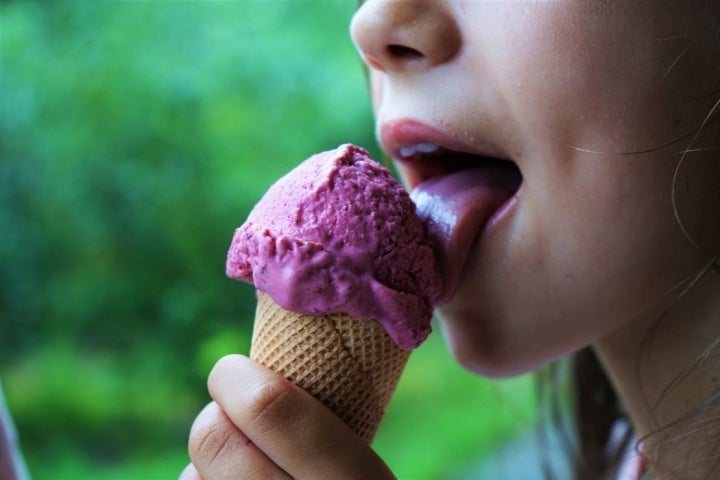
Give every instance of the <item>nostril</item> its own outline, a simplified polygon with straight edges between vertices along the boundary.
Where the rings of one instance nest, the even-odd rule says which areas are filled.
[[[400,60],[417,60],[422,58],[423,54],[419,51],[413,48],[402,45],[396,44],[391,44],[386,47],[389,54],[393,58]]]
[[[461,32],[450,2],[434,0],[379,0],[375,1],[365,1],[353,17],[350,29],[353,40],[364,61],[373,69],[384,72],[402,72],[406,67],[412,69],[427,69],[451,61],[458,53],[462,44]]]

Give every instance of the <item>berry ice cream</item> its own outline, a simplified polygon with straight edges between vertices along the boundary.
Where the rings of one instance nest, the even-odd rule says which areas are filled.
[[[254,284],[257,289],[270,295],[278,305],[287,310],[310,315],[320,314],[345,313],[358,318],[378,322],[397,345],[404,349],[414,349],[429,335],[433,305],[442,293],[442,281],[434,251],[425,226],[416,213],[414,203],[388,170],[370,158],[366,151],[353,145],[343,145],[336,149],[312,156],[274,184],[251,212],[246,222],[235,231],[226,266],[228,276]]]

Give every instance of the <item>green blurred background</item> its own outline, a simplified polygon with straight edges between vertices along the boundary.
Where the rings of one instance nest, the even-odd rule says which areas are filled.
[[[363,71],[347,32],[356,0],[204,1],[80,1],[32,2],[0,1],[0,364],[0,377],[15,418],[30,469],[35,479],[175,479],[187,462],[186,438],[194,416],[208,400],[204,380],[215,361],[225,353],[247,352],[254,306],[253,288],[224,278],[224,258],[233,231],[272,181],[310,154],[352,141],[377,153]],[[437,331],[413,356],[374,445],[401,479],[471,478],[491,451],[534,423],[533,386],[528,377],[495,383],[469,375],[452,362]]]

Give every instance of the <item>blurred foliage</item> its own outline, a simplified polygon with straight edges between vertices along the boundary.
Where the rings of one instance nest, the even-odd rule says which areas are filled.
[[[16,418],[30,468],[36,478],[174,478],[187,462],[186,439],[192,419],[206,401],[205,378],[214,362],[225,353],[247,352],[254,305],[252,288],[224,278],[224,259],[232,233],[272,181],[312,153],[350,141],[375,150],[364,75],[347,32],[355,0],[213,1],[75,1],[0,3],[0,369],[8,400]],[[471,461],[517,428],[516,415],[477,414],[476,402],[492,405],[502,387],[475,379],[455,367],[437,337],[415,355],[376,446],[402,478],[434,478]],[[510,395],[526,412],[532,411],[527,381],[521,380]],[[431,418],[423,428],[416,419]]]

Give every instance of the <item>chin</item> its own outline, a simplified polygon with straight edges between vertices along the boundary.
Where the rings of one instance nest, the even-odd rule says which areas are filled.
[[[465,369],[480,376],[499,379],[517,376],[533,371],[549,363],[538,356],[539,351],[535,350],[530,351],[526,348],[517,348],[517,342],[503,342],[501,335],[492,333],[488,328],[469,328],[467,319],[461,328],[453,324],[440,314],[440,321],[445,339],[451,353],[457,362]],[[470,326],[479,325],[479,321],[470,321]]]

